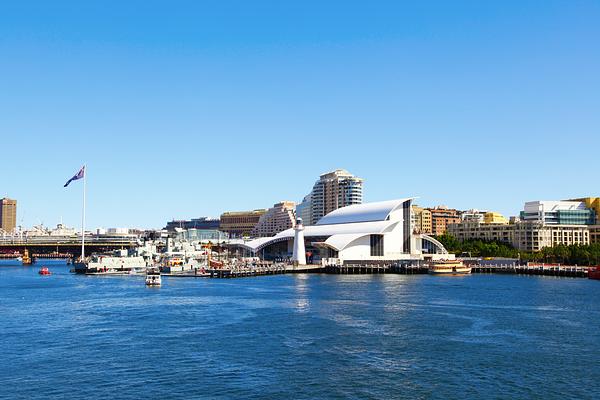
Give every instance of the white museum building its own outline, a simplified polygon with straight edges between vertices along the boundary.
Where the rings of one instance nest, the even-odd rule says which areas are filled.
[[[333,211],[321,218],[316,225],[301,227],[304,238],[307,263],[339,262],[421,260],[425,258],[442,259],[454,258],[446,250],[440,242],[429,236],[415,233],[411,224],[412,198],[401,199],[346,206]],[[260,238],[246,242],[240,246],[262,259],[291,258],[294,252],[294,238],[298,228],[291,228],[272,237]]]

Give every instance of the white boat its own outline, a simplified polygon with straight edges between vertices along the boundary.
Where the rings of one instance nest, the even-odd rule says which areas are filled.
[[[105,255],[99,254],[92,255],[86,262],[74,264],[74,271],[77,273],[81,273],[91,275],[126,275],[130,274],[141,273],[145,271],[147,267],[147,263],[144,257],[141,256],[129,257],[119,252]]]
[[[185,255],[177,254],[171,254],[164,257],[160,264],[160,268],[162,272],[169,274],[180,274],[184,273],[197,271],[207,267],[206,256],[203,260],[198,256],[194,257],[192,256],[186,257]]]
[[[440,260],[438,261],[432,261],[428,266],[428,272],[431,274],[449,274],[454,275],[471,274],[471,266],[465,266],[461,260]]]
[[[159,268],[155,267],[149,267],[146,271],[146,275],[145,284],[148,286],[160,286],[162,282],[161,281],[161,277]]]

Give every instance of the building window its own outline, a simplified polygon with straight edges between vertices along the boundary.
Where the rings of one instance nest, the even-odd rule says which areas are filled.
[[[383,240],[383,235],[370,235],[370,255],[372,256],[376,256],[380,257],[384,255]]]

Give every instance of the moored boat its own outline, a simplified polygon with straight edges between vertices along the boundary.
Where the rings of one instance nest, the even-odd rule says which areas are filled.
[[[160,271],[158,267],[149,267],[146,271],[146,275],[145,284],[148,286],[160,286],[162,282],[161,283],[161,278]]]
[[[74,263],[73,272],[91,275],[125,275],[134,274],[146,271],[147,263],[144,257],[138,256],[128,257],[125,251],[116,251],[110,254],[95,254],[90,257],[84,262]]]
[[[594,267],[590,267],[588,270],[588,278],[591,279],[596,280],[600,280],[600,266],[596,266]]]
[[[428,266],[428,272],[431,274],[450,274],[454,275],[471,274],[471,267],[464,265],[461,260],[440,260],[438,261],[432,261]]]

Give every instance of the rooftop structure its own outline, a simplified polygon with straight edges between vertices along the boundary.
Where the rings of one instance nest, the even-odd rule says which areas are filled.
[[[482,221],[486,224],[508,224],[509,220],[501,214],[496,212],[486,212],[484,215],[484,221]]]
[[[540,222],[545,224],[554,225],[593,225],[596,221],[596,215],[594,210],[587,207],[585,201],[532,201],[525,203],[524,208],[520,215],[522,221]]]
[[[167,223],[166,228],[169,231],[173,231],[177,228],[186,229],[204,229],[206,230],[219,229],[220,224],[220,220],[217,218],[203,217],[187,220],[173,220]]]
[[[595,225],[600,225],[600,197],[586,197],[584,198],[572,199],[568,201],[579,201],[585,203],[586,207],[595,211],[596,219]]]

